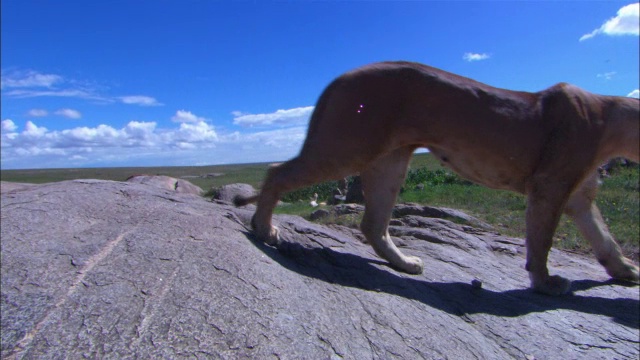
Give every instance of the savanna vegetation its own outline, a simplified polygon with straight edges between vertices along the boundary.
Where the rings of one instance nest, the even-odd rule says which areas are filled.
[[[440,166],[437,160],[429,154],[416,154],[412,160],[404,186],[399,197],[398,202],[413,202],[460,209],[496,227],[501,233],[512,236],[523,237],[525,230],[525,214],[526,202],[524,196],[505,191],[491,190],[464,180],[449,170]],[[186,179],[206,190],[232,183],[241,182],[250,184],[258,188],[266,173],[269,163],[192,167],[101,168],[73,169],[3,170],[0,175],[2,181],[38,183],[84,178],[89,178],[124,181],[133,174],[164,175]],[[604,177],[596,201],[612,233],[621,245],[626,254],[637,260],[640,240],[640,167],[636,164],[631,166],[618,166],[611,169],[608,177]],[[339,183],[335,181],[315,185],[294,191],[283,196],[284,205],[277,208],[275,212],[296,214],[307,217],[317,208],[310,207],[309,202],[314,193],[319,193],[318,202],[327,201]],[[581,237],[573,223],[564,215],[555,235],[555,245],[561,248],[579,251],[589,250],[589,246]],[[321,221],[356,226],[360,219],[358,215],[348,215],[340,218],[332,217]],[[209,196],[213,192],[209,191],[205,196]]]

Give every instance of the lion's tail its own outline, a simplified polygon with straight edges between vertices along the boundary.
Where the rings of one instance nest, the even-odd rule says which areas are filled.
[[[255,195],[247,197],[245,197],[238,195],[233,200],[234,205],[237,207],[244,206],[249,204],[254,203],[258,200],[259,196],[260,195]]]

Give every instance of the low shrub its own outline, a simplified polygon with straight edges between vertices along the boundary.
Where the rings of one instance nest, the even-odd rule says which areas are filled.
[[[419,184],[424,184],[425,186],[446,185],[456,184],[463,185],[473,185],[473,183],[460,177],[456,174],[445,169],[441,169],[431,170],[425,167],[414,169],[410,169],[407,174],[404,187],[414,187]]]
[[[414,169],[410,169],[407,174],[403,187],[403,189],[412,189],[419,184],[424,184],[425,186],[448,185],[466,185],[464,186],[474,185],[472,182],[465,180],[454,173],[443,169],[430,170],[426,166]],[[292,191],[284,195],[281,200],[285,202],[307,201],[312,198],[314,193],[318,193],[318,201],[325,201],[331,197],[334,190],[339,187],[339,181],[328,181]],[[354,181],[354,177],[347,178],[349,186]]]

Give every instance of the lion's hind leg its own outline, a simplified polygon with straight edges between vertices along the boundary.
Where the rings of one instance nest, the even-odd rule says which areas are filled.
[[[259,195],[247,199],[241,199],[235,202],[242,204],[257,199],[257,207],[252,219],[252,226],[255,236],[270,245],[276,245],[279,241],[279,230],[272,223],[273,211],[281,195],[292,190],[324,181],[340,176],[350,172],[349,162],[345,160],[343,164],[334,161],[324,162],[315,162],[312,157],[301,155],[269,170]]]
[[[299,158],[295,158],[278,166],[270,168],[257,198],[257,208],[252,218],[251,225],[257,238],[270,245],[275,245],[279,240],[279,231],[276,227],[272,225],[272,219],[273,211],[282,194],[287,191],[292,190],[303,185],[299,184],[301,178],[308,177],[305,173],[310,171],[305,167]]]
[[[419,274],[423,272],[423,263],[419,257],[403,255],[393,242],[388,232],[388,226],[391,212],[406,174],[408,163],[413,152],[413,148],[408,147],[395,150],[374,161],[361,175],[362,182],[365,199],[365,211],[361,226],[361,230],[378,255],[390,262],[393,266],[405,272],[413,274]]]
[[[623,256],[619,246],[609,232],[600,212],[594,202],[597,189],[597,172],[590,176],[571,196],[567,204],[565,211],[572,219],[578,228],[583,237],[589,241],[597,259],[605,268],[608,274],[615,279],[629,281],[639,283],[639,269],[628,259]]]

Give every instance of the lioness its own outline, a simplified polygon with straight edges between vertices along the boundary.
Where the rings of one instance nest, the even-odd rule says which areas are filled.
[[[559,276],[550,276],[547,267],[547,257],[552,244],[552,238],[563,211],[571,217],[584,237],[589,240],[598,260],[613,278],[639,282],[639,268],[621,254],[620,248],[610,234],[594,201],[598,182],[597,167],[613,157],[624,157],[636,162],[640,161],[640,101],[634,98],[595,95],[563,82],[538,93],[512,91],[496,88],[422,64],[409,62],[382,62],[361,67],[339,77],[328,86],[319,99],[310,122],[306,139],[299,155],[286,163],[270,169],[259,195],[235,200],[237,207],[258,201],[252,224],[256,236],[270,244],[278,243],[278,229],[271,225],[272,211],[281,194],[300,187],[357,173],[361,175],[366,208],[360,228],[377,253],[397,268],[411,274],[423,273],[422,259],[402,254],[393,243],[387,230],[391,212],[415,149],[425,147],[444,164],[465,178],[491,188],[512,190],[527,195],[526,224],[527,268],[533,290],[552,295],[567,293],[571,282]]]

